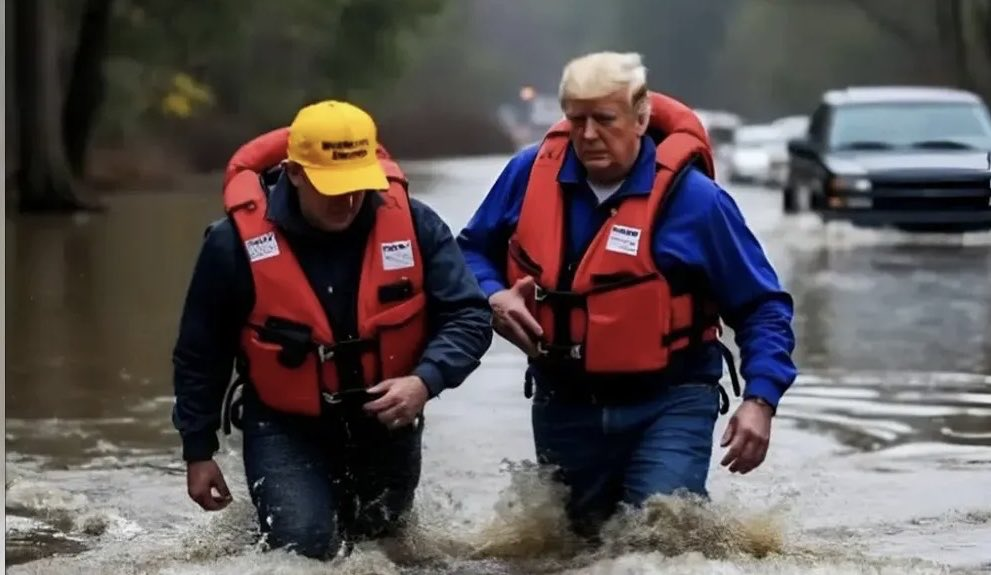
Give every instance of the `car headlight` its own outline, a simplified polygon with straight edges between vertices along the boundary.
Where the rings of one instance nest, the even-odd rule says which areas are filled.
[[[871,191],[872,185],[869,179],[862,177],[837,176],[830,179],[829,187],[832,191],[851,193],[865,193]]]

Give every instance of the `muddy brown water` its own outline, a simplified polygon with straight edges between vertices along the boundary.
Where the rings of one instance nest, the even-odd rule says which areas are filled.
[[[205,225],[220,213],[219,180],[168,193],[116,195],[106,215],[7,219],[6,235],[6,556],[10,573],[330,573],[938,573],[991,571],[991,234],[935,236],[824,226],[811,216],[783,217],[774,190],[730,188],[796,300],[797,359],[803,373],[781,405],[767,462],[747,477],[732,476],[716,465],[722,451],[717,448],[710,480],[713,501],[707,506],[661,498],[640,513],[617,518],[600,550],[582,549],[563,528],[560,494],[533,469],[528,404],[521,394],[522,357],[498,339],[477,372],[461,387],[428,405],[424,472],[417,504],[417,525],[404,539],[360,546],[351,557],[326,564],[257,549],[239,454],[239,435],[224,438],[221,462],[236,501],[222,513],[205,514],[187,499],[177,437],[168,418],[172,404],[170,358],[183,294]],[[416,195],[434,206],[457,232],[497,174],[505,157],[409,163]]]

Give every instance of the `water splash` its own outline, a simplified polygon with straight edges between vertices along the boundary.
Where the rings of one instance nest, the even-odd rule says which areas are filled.
[[[552,480],[551,470],[526,461],[505,463],[503,470],[509,477],[488,517],[468,517],[457,497],[436,485],[425,485],[418,494],[417,504],[407,529],[394,538],[357,544],[349,555],[326,562],[310,560],[282,550],[267,551],[259,537],[256,512],[246,494],[235,493],[235,501],[222,512],[196,515],[189,523],[166,530],[145,533],[126,541],[114,540],[74,557],[53,558],[15,567],[9,573],[156,573],[173,575],[214,574],[342,573],[348,575],[480,574],[647,573],[952,573],[949,569],[925,562],[886,560],[862,556],[845,540],[841,546],[787,532],[787,526],[796,524],[783,503],[758,511],[735,495],[713,503],[688,495],[654,496],[638,509],[624,508],[602,528],[601,543],[594,547],[570,532],[565,511],[566,489]],[[60,494],[63,507],[78,509],[86,504],[69,494]],[[49,506],[55,499],[47,497],[40,506]],[[986,521],[986,517],[977,513],[972,521]]]
[[[784,550],[784,516],[776,509],[759,512],[749,512],[726,503],[714,504],[696,496],[685,494],[672,496],[656,495],[647,500],[641,509],[625,509],[606,525],[603,534],[606,555],[613,557],[635,552],[658,552],[670,557],[688,553],[699,553],[708,558],[722,559],[745,554],[759,559]]]

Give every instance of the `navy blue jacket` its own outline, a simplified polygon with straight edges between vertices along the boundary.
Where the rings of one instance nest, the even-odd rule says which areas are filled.
[[[217,436],[224,393],[229,383],[239,348],[240,333],[254,304],[254,289],[249,263],[240,237],[232,220],[226,217],[210,225],[197,260],[186,297],[178,337],[173,353],[175,402],[172,421],[182,437],[184,460],[208,460],[218,448]],[[424,279],[431,339],[414,374],[421,377],[433,398],[445,389],[459,386],[476,367],[492,342],[491,311],[448,226],[434,210],[411,197],[411,207],[424,264]],[[332,234],[315,229],[302,218],[295,189],[283,173],[271,189],[267,217],[282,230],[335,329],[335,335],[342,338],[356,335],[356,306],[358,282],[365,244],[374,219],[374,204],[382,199],[370,195],[350,229]]]
[[[795,343],[791,322],[793,314],[793,299],[781,288],[776,274],[732,197],[702,172],[691,167],[680,175],[669,193],[673,194],[652,239],[654,261],[662,273],[672,275],[684,273],[704,278],[726,324],[733,328],[741,354],[741,374],[746,382],[744,397],[760,397],[775,406],[797,376],[791,356]],[[486,296],[506,287],[507,241],[518,222],[527,182],[540,145],[526,148],[513,157],[457,239]],[[567,262],[577,262],[618,201],[624,197],[649,194],[655,177],[656,148],[650,137],[644,136],[635,166],[619,190],[601,206],[587,184],[585,170],[570,145],[557,180],[564,186],[567,215]],[[711,344],[699,352],[676,377],[688,381],[719,381],[723,373],[721,353],[716,344]],[[561,377],[531,369],[535,379]]]

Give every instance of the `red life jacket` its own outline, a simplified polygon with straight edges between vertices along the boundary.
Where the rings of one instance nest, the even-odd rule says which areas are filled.
[[[650,94],[651,112],[648,130],[660,142],[656,151],[657,173],[649,195],[624,198],[595,236],[577,266],[570,284],[563,273],[566,236],[564,192],[557,179],[569,145],[569,122],[563,119],[550,129],[542,143],[531,172],[516,230],[509,242],[508,277],[510,284],[532,275],[538,288],[531,310],[545,332],[539,347],[543,357],[536,361],[575,361],[588,374],[626,374],[660,372],[669,366],[675,352],[699,343],[717,340],[721,330],[715,306],[682,282],[672,282],[657,269],[652,254],[652,238],[668,193],[678,173],[693,163],[710,175],[714,172],[712,154],[704,128],[688,106],[655,92]]]
[[[383,193],[365,249],[358,291],[357,327],[358,339],[338,342],[317,296],[280,230],[266,216],[267,196],[259,174],[286,158],[288,129],[282,128],[263,135],[242,146],[230,160],[225,176],[224,203],[237,228],[248,255],[254,283],[255,303],[239,340],[247,366],[246,376],[263,402],[280,411],[314,416],[321,412],[321,394],[330,397],[343,389],[334,357],[344,353],[359,354],[365,388],[385,379],[411,375],[426,344],[427,330],[423,284],[423,264],[410,209],[405,175],[382,147],[377,151],[391,186]]]

